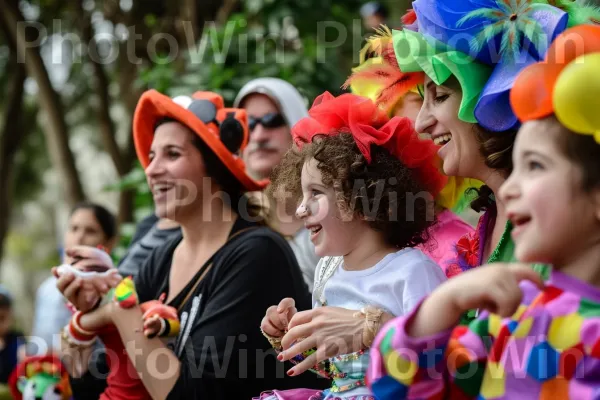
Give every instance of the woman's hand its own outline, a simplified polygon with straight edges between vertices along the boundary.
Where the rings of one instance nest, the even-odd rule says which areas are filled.
[[[412,323],[407,327],[409,335],[415,337],[423,337],[445,331],[455,326],[463,313],[471,309],[484,309],[503,317],[510,317],[515,313],[522,300],[523,295],[519,285],[522,280],[529,280],[540,288],[544,286],[542,279],[528,264],[509,264],[484,266],[468,271],[449,280],[440,286],[425,300],[416,314]]]
[[[309,369],[320,362],[337,355],[353,353],[359,351],[364,347],[362,341],[365,318],[355,317],[356,311],[337,307],[331,307],[327,306],[305,311],[299,312],[289,322],[288,331],[282,339],[282,345],[284,350],[279,356],[280,361],[288,360],[305,351],[314,348],[318,350],[290,370],[290,375],[297,375]]]
[[[272,306],[268,308],[266,314],[261,323],[261,330],[268,335],[274,337],[283,337],[288,328],[288,324],[297,312],[294,299],[290,298],[285,298],[276,306]]]
[[[79,320],[81,328],[82,328],[88,331],[95,332],[108,325],[112,324],[112,315],[114,311],[115,302],[110,302],[104,305],[93,311],[83,314]]]
[[[97,277],[87,278],[78,277],[71,273],[67,273],[58,277],[57,267],[52,269],[52,273],[58,278],[57,283],[57,287],[62,294],[80,311],[85,312],[89,311],[97,305],[101,297],[118,284],[123,279],[116,271],[109,255],[105,252],[96,248],[88,246],[77,246],[66,250],[67,256],[71,259],[77,260],[75,267],[81,270],[98,269],[111,269],[116,272]]]

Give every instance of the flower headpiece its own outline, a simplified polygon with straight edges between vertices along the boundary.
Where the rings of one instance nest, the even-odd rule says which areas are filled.
[[[390,117],[394,115],[394,110],[408,92],[418,93],[418,85],[422,85],[424,78],[424,72],[403,73],[398,65],[394,50],[391,31],[385,25],[367,40],[367,44],[360,51],[360,65],[354,69],[352,74],[347,80],[344,87],[350,87],[352,93],[369,98],[387,113]],[[466,191],[472,187],[480,187],[483,183],[469,178],[448,177],[447,183],[437,196],[436,202],[444,208],[453,209],[457,212],[461,212],[467,203],[465,196]],[[409,12],[403,18],[403,24],[416,24],[416,14]],[[365,59],[368,53],[372,53],[375,57]]]
[[[399,67],[395,56],[392,39],[392,33],[386,25],[376,30],[376,34],[367,39],[367,43],[360,51],[360,65],[352,70],[353,72],[344,84],[343,89],[350,88],[352,93],[369,98],[390,115],[393,113],[394,109],[409,91],[417,91],[417,86],[423,83],[424,76],[422,72],[403,73]],[[368,53],[375,57],[367,58]]]
[[[520,73],[510,94],[511,103],[518,118],[523,122],[542,118],[555,114],[558,120],[567,128],[577,133],[592,135],[600,145],[600,115],[598,111],[600,104],[598,96],[600,89],[600,26],[582,25],[567,30],[556,39],[549,49],[545,59],[541,62],[530,66]]]
[[[551,42],[570,25],[595,22],[598,12],[597,8],[585,6],[573,0],[460,0],[414,0],[413,5],[417,17],[418,33],[406,30],[393,32],[394,43],[400,68],[405,72],[422,70],[438,85],[442,84],[452,75],[457,78],[463,91],[463,98],[458,117],[467,122],[478,123],[488,130],[501,131],[518,127],[519,123],[510,106],[509,93],[518,73],[528,66],[543,59]]]
[[[334,97],[328,91],[316,98],[309,112],[309,117],[301,119],[292,129],[292,134],[296,145],[300,148],[306,143],[311,143],[316,135],[332,136],[344,133],[352,135],[359,149],[369,164],[372,160],[371,146],[375,145],[385,148],[405,165],[415,171],[418,178],[435,197],[446,183],[446,178],[435,165],[437,148],[432,141],[420,139],[408,118],[393,117],[391,119],[369,99],[349,93]]]

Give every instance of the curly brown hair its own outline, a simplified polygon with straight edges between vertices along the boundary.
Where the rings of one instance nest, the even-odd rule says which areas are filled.
[[[321,173],[324,185],[334,188],[339,208],[343,214],[359,217],[368,223],[371,228],[382,233],[387,244],[400,248],[417,246],[430,240],[429,230],[435,222],[434,211],[434,200],[422,183],[417,180],[412,170],[406,166],[386,149],[379,146],[372,146],[371,151],[372,160],[369,164],[356,144],[352,135],[346,132],[341,132],[336,135],[316,135],[310,143],[304,144],[300,150],[296,146],[287,153],[281,163],[273,172],[268,193],[279,201],[292,199],[297,206],[302,196],[301,189],[301,172],[304,164],[314,158]]]

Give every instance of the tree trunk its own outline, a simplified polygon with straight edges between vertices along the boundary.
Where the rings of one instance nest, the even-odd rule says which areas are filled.
[[[19,9],[10,5],[7,0],[0,0],[1,17],[9,33],[9,37],[15,43],[19,61],[26,60],[25,65],[28,75],[36,81],[38,87],[40,108],[44,111],[48,122],[47,128],[43,129],[52,162],[59,172],[65,188],[65,201],[70,207],[85,198],[84,193],[75,164],[74,157],[69,147],[67,126],[65,120],[60,97],[51,84],[48,73],[41,57],[39,47],[29,47],[25,33],[25,29],[20,29],[19,22],[25,21]]]
[[[103,65],[97,62],[89,55],[89,51],[97,51],[97,44],[95,40],[95,33],[92,24],[90,15],[86,15],[81,2],[79,2],[78,10],[78,16],[82,22],[81,30],[84,43],[90,43],[88,54],[88,61],[92,64],[95,80],[95,92],[98,98],[98,106],[96,111],[97,115],[98,125],[104,146],[112,160],[119,178],[123,178],[131,169],[131,162],[127,160],[128,155],[128,151],[122,151],[119,147],[116,138],[117,132],[110,114],[111,101],[109,91],[109,87],[110,83]],[[133,221],[133,208],[134,194],[131,190],[120,191],[119,200],[118,219],[120,223]]]
[[[14,157],[17,150],[23,142],[29,130],[23,130],[23,109],[24,83],[27,76],[25,66],[17,62],[16,54],[12,52],[11,63],[14,63],[14,72],[7,95],[7,101],[2,128],[0,135],[0,189],[0,232],[0,260],[2,260],[4,247],[4,241],[10,226],[10,217],[12,208],[13,178],[13,173]]]

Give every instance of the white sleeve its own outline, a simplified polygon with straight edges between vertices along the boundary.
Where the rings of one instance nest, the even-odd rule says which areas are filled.
[[[56,278],[50,277],[41,284],[36,293],[35,313],[31,338],[29,338],[32,344],[31,348],[41,346],[41,348],[35,348],[36,352],[45,352],[54,347],[58,342],[57,336],[65,325],[70,321],[71,314],[67,307],[63,296],[56,287]]]
[[[438,265],[428,258],[410,265],[410,272],[406,276],[403,294],[403,311],[405,315],[411,312],[420,301],[446,280],[446,276]]]

